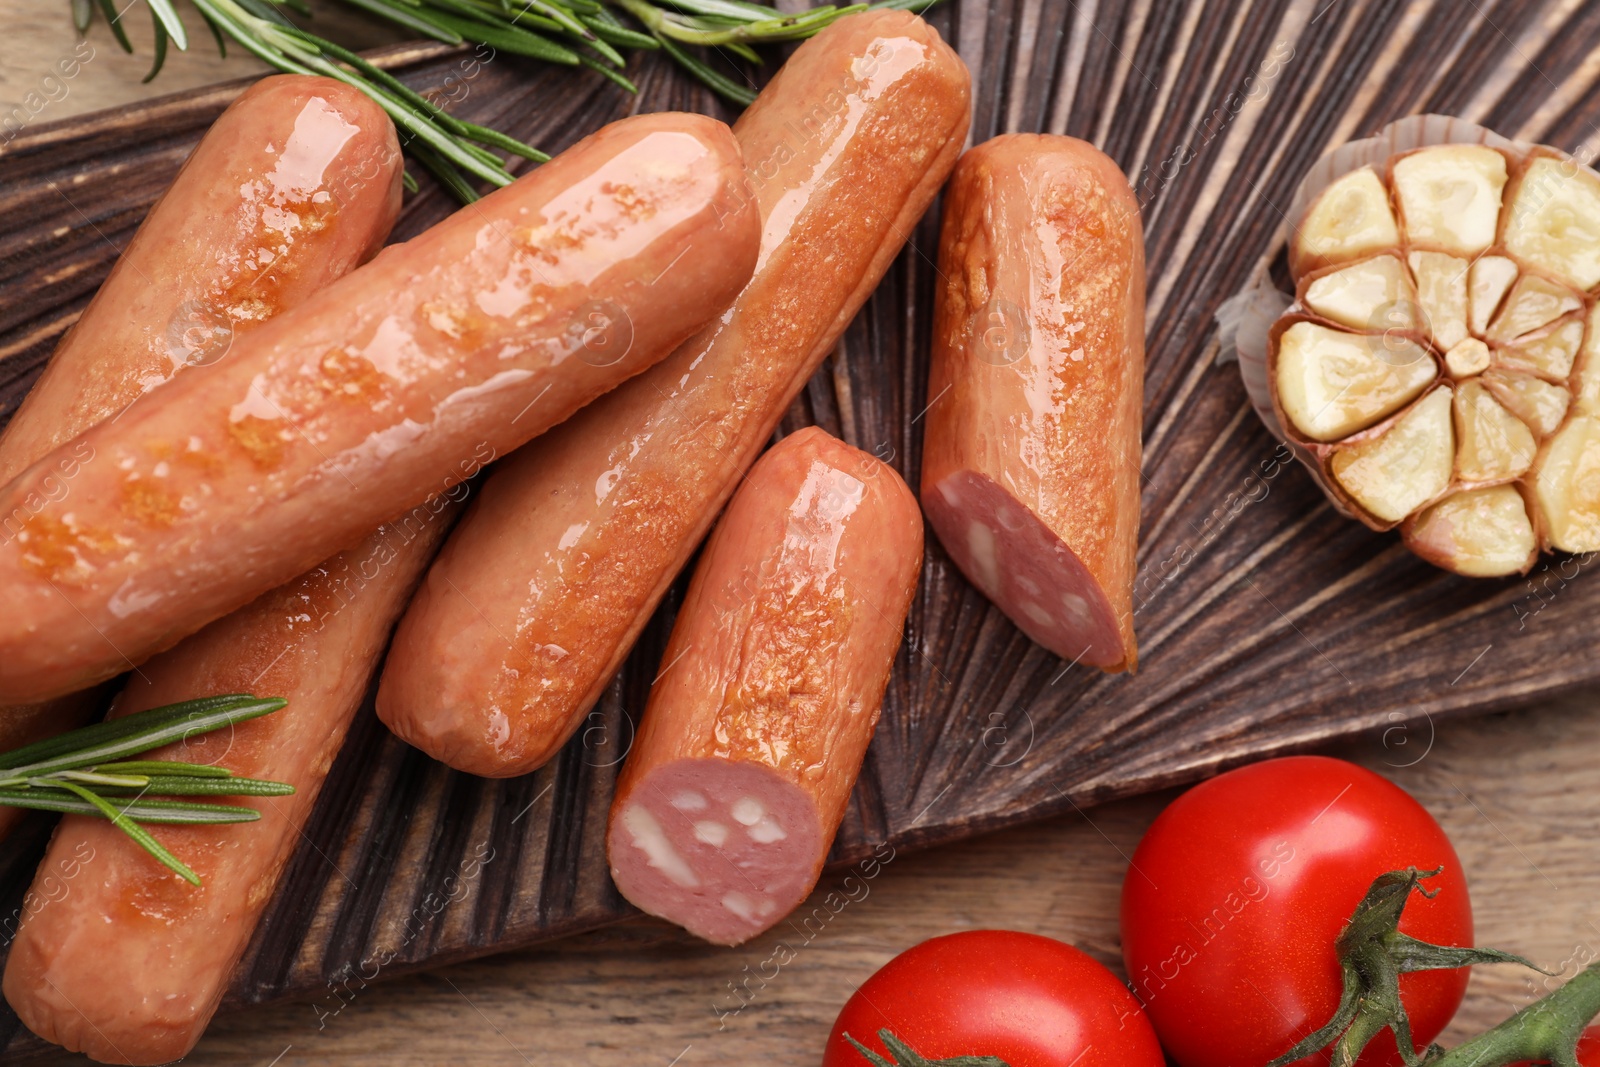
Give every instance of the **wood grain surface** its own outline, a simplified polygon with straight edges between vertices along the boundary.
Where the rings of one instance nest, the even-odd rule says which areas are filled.
[[[921,606],[840,860],[857,858],[888,834],[898,849],[872,891],[739,1014],[728,988],[767,957],[762,944],[713,951],[639,920],[544,951],[384,984],[402,971],[600,922],[621,912],[580,814],[599,806],[666,623],[660,619],[587,735],[553,772],[498,786],[446,774],[367,727],[356,736],[308,834],[358,888],[351,892],[311,849],[297,863],[232,1000],[290,999],[242,1024],[221,1020],[191,1062],[556,1062],[809,1062],[847,990],[900,947],[953,926],[1008,925],[1065,936],[1110,962],[1115,958],[1114,897],[1123,859],[1160,801],[1145,798],[923,857],[905,849],[1191,777],[1254,753],[1359,733],[1357,754],[1376,767],[1410,762],[1437,735],[1425,760],[1392,773],[1421,796],[1456,835],[1477,891],[1484,938],[1557,966],[1596,942],[1593,839],[1600,719],[1583,703],[1456,726],[1445,718],[1570,687],[1594,676],[1587,633],[1596,595],[1581,578],[1469,584],[1414,563],[1391,541],[1338,521],[1250,418],[1233,372],[1214,366],[1210,310],[1281,247],[1276,208],[1317,153],[1409,110],[1443,110],[1494,123],[1502,131],[1577,148],[1594,126],[1593,4],[1100,3],[947,4],[932,16],[980,74],[976,136],[1010,128],[1063,130],[1098,141],[1132,173],[1147,207],[1152,297],[1141,628],[1147,669],[1133,682],[1089,679],[1031,648],[932,552]],[[0,158],[0,378],[13,402],[225,94],[204,94],[142,111],[140,125],[103,120],[55,130],[36,124]],[[926,224],[785,427],[815,420],[867,447],[887,441],[914,477],[924,337],[935,229]],[[462,106],[557,148],[631,106],[607,86],[497,61]],[[403,941],[403,921],[473,842],[511,848],[468,898],[431,916],[422,937]],[[648,60],[639,66],[643,108],[710,107],[709,99]],[[1480,1023],[1521,996],[1515,976],[1485,972],[1465,1016]],[[405,952],[368,987],[339,968],[398,940]],[[401,237],[440,216],[449,204],[431,189],[409,203]],[[448,57],[408,72],[417,86],[440,85],[453,68]],[[69,27],[30,53],[71,50]],[[87,173],[67,199],[60,179]]]

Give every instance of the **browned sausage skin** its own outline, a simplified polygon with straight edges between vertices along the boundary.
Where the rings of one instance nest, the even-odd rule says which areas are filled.
[[[284,75],[256,81],[217,119],[135,234],[99,292],[57,348],[48,366],[0,435],[0,484],[145,394],[191,363],[213,361],[238,337],[370,258],[382,245],[399,211],[402,161],[393,126],[380,107],[366,95],[330,78]],[[0,752],[80,725],[103,705],[103,693],[91,691],[30,705],[0,708]],[[20,533],[34,505],[70,492],[72,481],[94,453],[86,443],[64,451],[40,482],[40,496],[0,519],[0,541]],[[21,812],[0,807],[0,838]]]
[[[379,715],[402,737],[458,769],[493,777],[526,773],[547,761],[576,729],[790,403],[877,283],[948,173],[965,137],[969,115],[969,77],[963,63],[925,22],[901,11],[882,11],[844,18],[801,46],[736,125],[765,227],[758,270],[731,309],[656,368],[604,398],[498,467],[437,561],[400,626],[379,694]]]
[[[1019,133],[998,137],[964,154],[952,179],[944,217],[921,487],[921,503],[942,545],[966,576],[1032,639],[1063,658],[1113,671],[1132,670],[1138,660],[1131,611],[1140,498],[1144,291],[1142,234],[1137,202],[1117,166],[1090,144],[1067,137]]]
[[[379,106],[362,92],[329,78],[279,74],[254,83],[217,119],[143,223],[0,437],[0,486],[61,445],[124,408],[189,364],[219,360],[234,337],[299,304],[376,253],[383,245],[399,211],[403,165],[393,125]]]
[[[108,822],[81,816],[63,817],[40,869],[42,876],[79,860],[83,865],[66,894],[25,917],[6,961],[3,994],[24,1023],[39,1036],[106,1063],[164,1064],[184,1056],[200,1038],[282,874],[376,668],[393,625],[454,515],[462,487],[426,502],[349,550],[199,632],[141,667],[117,701],[114,716],[203,696],[248,692],[285,697],[289,705],[273,715],[159,751],[150,757],[219,764],[243,776],[290,782],[297,790],[293,796],[234,800],[261,810],[261,821],[227,826],[150,826],[149,831],[204,880],[198,889],[158,864]]]
[[[920,570],[923,524],[912,493],[891,468],[813,427],[785,438],[756,463],[706,545],[669,642],[637,738],[620,774],[606,843],[614,881],[630,902],[716,943],[737,944],[773,925],[803,900],[815,884],[871,739]]]
[[[736,295],[753,268],[760,235],[737,144],[726,126],[701,116],[662,113],[621,120],[403,245],[394,246],[296,309],[235,341],[226,359],[190,370],[81,439],[95,450],[63,500],[44,505],[0,551],[0,700],[34,700],[83,687],[137,662],[313,565],[470,472],[463,469],[509,451],[666,354]],[[51,456],[0,490],[0,515],[37,491]],[[590,348],[602,319],[627,336]]]

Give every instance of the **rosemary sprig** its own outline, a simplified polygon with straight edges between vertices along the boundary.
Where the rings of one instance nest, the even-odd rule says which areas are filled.
[[[105,817],[168,868],[198,887],[200,878],[145,830],[142,824],[219,824],[259,820],[259,811],[243,806],[150,799],[165,796],[281,796],[295,793],[292,784],[238,777],[223,767],[178,761],[126,759],[161,746],[238,724],[280,710],[287,701],[244,694],[194,700],[147,710],[59,735],[0,755],[0,805]]]
[[[921,12],[938,0],[886,0],[842,6],[830,4],[792,14],[740,0],[338,0],[350,7],[452,46],[468,42],[554,64],[592,68],[628,92],[638,91],[624,73],[627,50],[663,50],[699,81],[738,107],[748,105],[756,94],[697,55],[693,49],[722,49],[757,64],[762,60],[755,47],[807,38],[844,16],[879,7]],[[304,0],[193,0],[225,56],[228,37],[278,71],[335,77],[376,99],[396,123],[406,149],[464,203],[477,198],[476,181],[503,187],[513,176],[490,147],[540,163],[549,157],[516,138],[462,121],[346,48],[299,28],[280,9],[310,15]],[[164,63],[169,41],[182,51],[189,45],[182,21],[170,0],[149,0],[155,35],[155,60],[146,81],[153,79]],[[133,51],[113,0],[71,0],[74,23],[84,31],[99,9],[123,50]],[[617,16],[618,10],[633,19],[643,31],[628,26]]]

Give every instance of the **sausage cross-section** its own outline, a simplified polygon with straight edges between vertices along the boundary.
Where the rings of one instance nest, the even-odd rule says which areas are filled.
[[[737,143],[725,125],[701,116],[662,113],[614,122],[554,159],[325,288],[300,307],[235,340],[226,358],[187,371],[81,439],[95,450],[64,499],[44,505],[0,551],[0,701],[37,700],[83,687],[120,671],[316,564],[462,477],[462,465],[505,454],[668,353],[737,295],[752,271],[761,238]],[[38,489],[55,452],[0,490],[0,514],[8,514]]]
[[[293,796],[229,800],[260,809],[261,821],[227,826],[150,826],[149,831],[204,880],[197,888],[155,862],[108,821],[67,815],[56,830],[40,872],[53,872],[75,857],[89,856],[65,895],[29,913],[18,931],[4,971],[4,996],[25,1024],[41,1037],[106,1063],[155,1065],[185,1056],[203,1033],[277,885],[378,664],[394,622],[457,511],[461,486],[420,505],[347,551],[202,630],[143,665],[117,700],[113,716],[205,696],[245,692],[285,697],[288,706],[269,716],[163,749],[148,758],[214,763],[243,776],[289,782],[297,788]]]
[[[491,777],[523,774],[545,763],[575,731],[789,405],[876,285],[947,176],[965,138],[969,116],[969,76],[961,60],[924,21],[903,12],[886,10],[844,18],[802,45],[736,124],[764,227],[757,271],[731,309],[661,363],[498,466],[436,562],[399,630],[379,692],[378,713],[397,734],[455,768]]]
[[[1138,204],[1125,177],[1108,158],[1086,142],[1061,136],[1018,134],[996,138],[964,154],[953,175],[944,216],[920,495],[930,526],[959,569],[1028,636],[1060,657],[1111,671],[1132,670],[1137,662],[1132,600],[1140,500],[1144,292],[1143,246]]]
[[[400,207],[401,154],[393,126],[380,107],[364,93],[329,78],[282,74],[255,82],[216,120],[139,228],[97,294],[61,342],[47,367],[0,435],[0,485],[189,366],[225,356],[234,339],[296,304],[374,255],[387,237]],[[0,752],[79,726],[103,704],[104,693],[94,690],[27,705],[0,707]],[[81,442],[56,455],[38,481],[34,498],[23,497],[0,521],[0,542],[16,538],[39,507],[73,492],[76,476],[96,456],[91,446]],[[0,838],[21,812],[0,808]]]
[[[755,464],[711,536],[682,606],[634,744],[619,779],[608,828],[607,849],[613,880],[629,901],[710,941],[736,945],[775,924],[805,898],[815,884],[866,754],[916,586],[922,554],[922,520],[912,493],[892,468],[813,427],[785,438]]]

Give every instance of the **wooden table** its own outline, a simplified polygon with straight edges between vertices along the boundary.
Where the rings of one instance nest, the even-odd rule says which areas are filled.
[[[998,927],[1035,931],[1073,943],[1121,972],[1115,904],[1129,853],[1171,794],[1159,794],[889,862],[865,897],[847,906],[770,982],[756,973],[781,933],[736,949],[712,949],[657,921],[636,920],[530,952],[508,955],[373,985],[346,998],[286,1004],[218,1019],[187,1064],[380,1064],[390,1065],[647,1064],[814,1064],[835,1012],[856,985],[896,952],[930,936],[965,928]],[[1593,848],[1600,825],[1600,693],[1517,712],[1367,738],[1334,752],[1388,775],[1418,797],[1448,829],[1468,870],[1477,909],[1479,942],[1526,954],[1550,969],[1570,974],[1600,954],[1600,856]],[[133,99],[211,83],[259,68],[248,56],[219,60],[201,28],[190,54],[174,54],[154,85],[141,85],[151,52],[143,7],[130,12],[139,55],[123,56],[102,24],[89,35],[97,54],[38,119],[60,119]],[[51,64],[76,45],[65,0],[0,0],[0,112],[34,89]],[[1534,994],[1525,971],[1480,967],[1447,1042],[1501,1019]],[[322,20],[326,32],[373,45],[398,38],[344,15]]]

